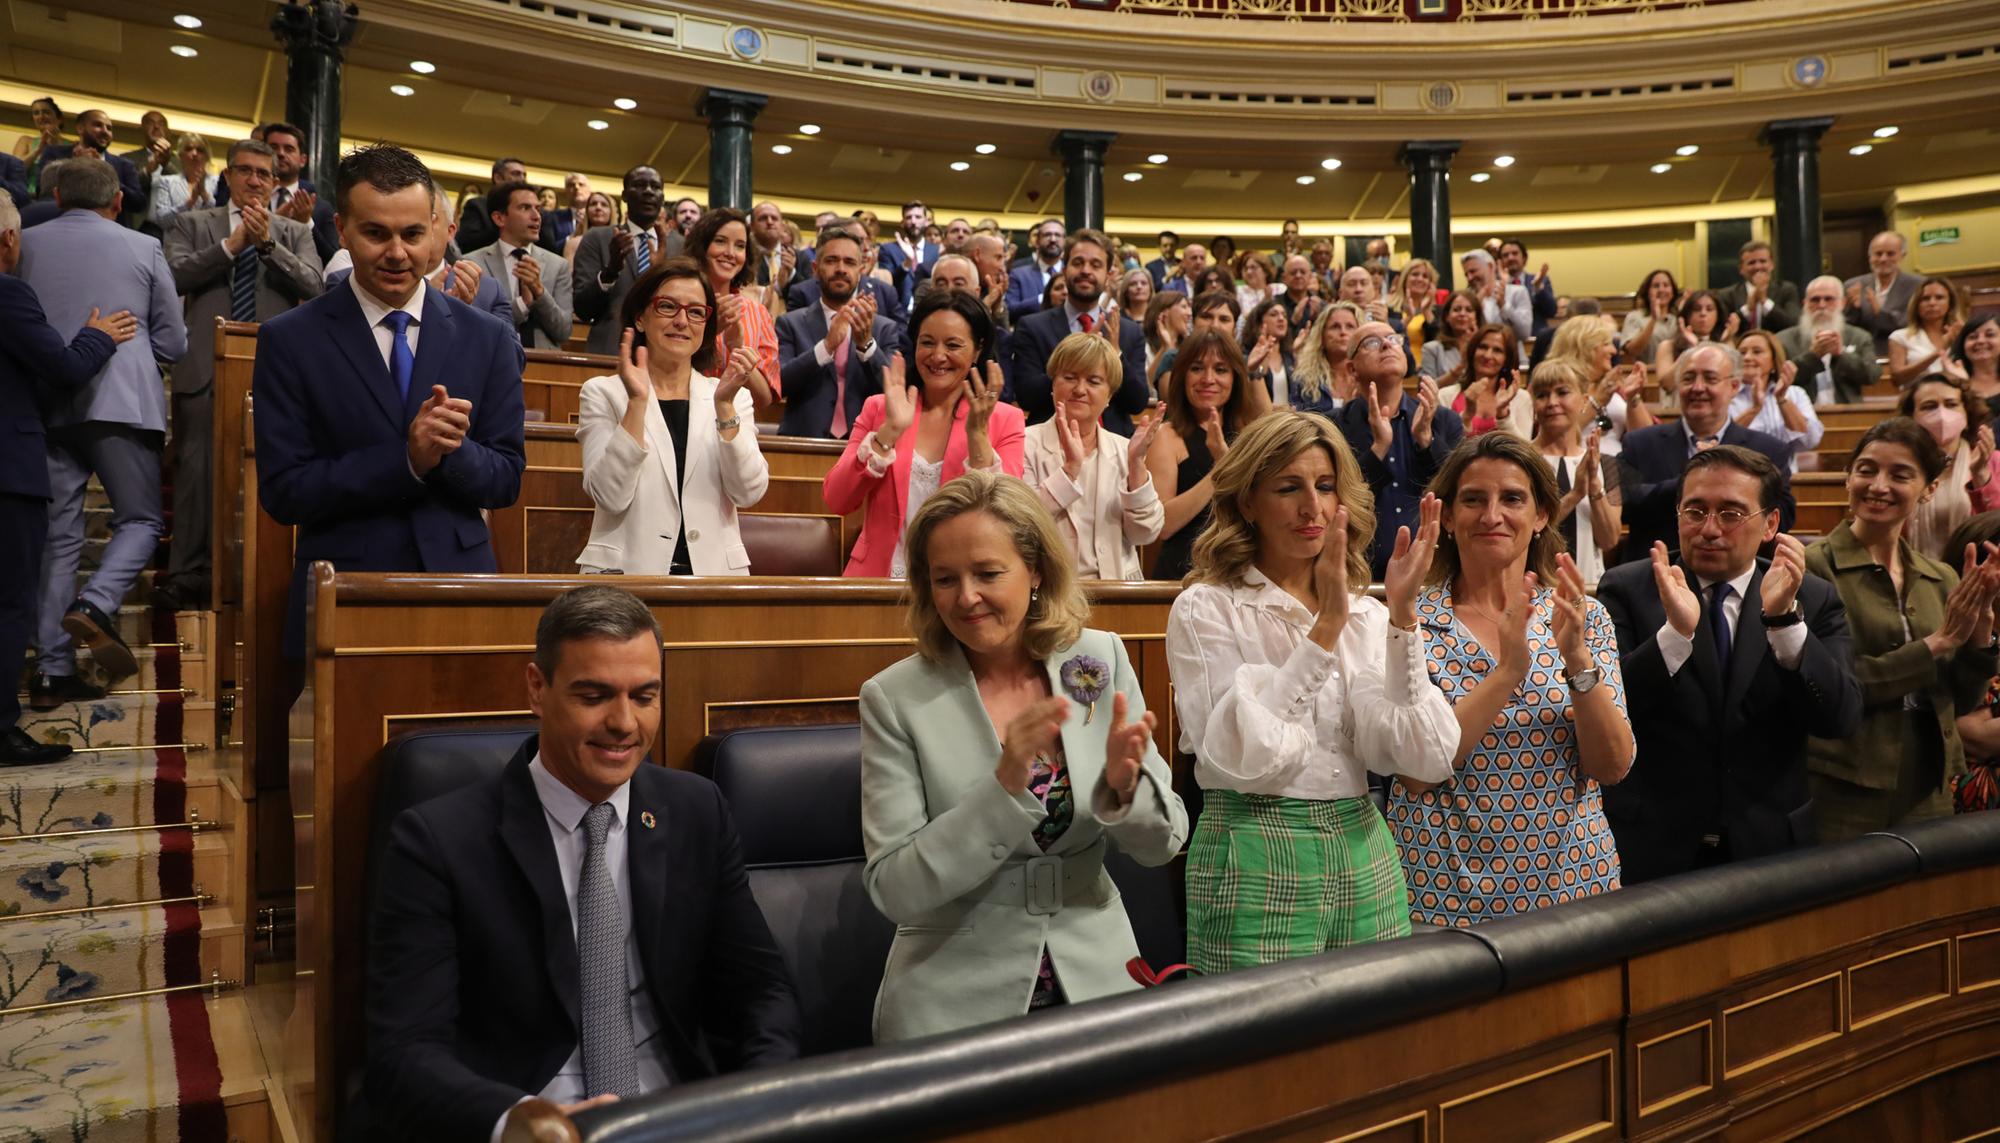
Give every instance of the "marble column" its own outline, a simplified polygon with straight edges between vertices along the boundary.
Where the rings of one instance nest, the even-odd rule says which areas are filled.
[[[1818,166],[1820,139],[1834,121],[1830,116],[1773,121],[1762,131],[1762,140],[1770,148],[1774,171],[1776,276],[1799,287],[1802,293],[1807,282],[1822,273],[1822,222]]]
[[[1071,231],[1087,227],[1102,230],[1105,218],[1103,168],[1105,152],[1118,135],[1106,132],[1066,130],[1057,133],[1056,149],[1063,159],[1065,171],[1064,218],[1066,228]]]
[[[709,165],[708,204],[711,209],[731,207],[748,213],[752,205],[752,123],[768,101],[765,95],[731,90],[710,88],[705,91],[696,107],[709,121]]]
[[[285,104],[286,120],[302,129],[306,136],[306,172],[325,196],[331,196],[341,149],[341,86],[344,51],[355,33],[359,9],[351,5],[343,7],[339,0],[288,0],[274,13],[270,27],[286,52],[288,63]]]
[[[1410,208],[1411,226],[1410,257],[1428,259],[1437,267],[1439,287],[1448,289],[1454,285],[1456,265],[1452,252],[1452,232],[1448,180],[1451,163],[1461,144],[1455,140],[1407,142],[1400,150],[1398,157],[1409,169],[1411,181]]]

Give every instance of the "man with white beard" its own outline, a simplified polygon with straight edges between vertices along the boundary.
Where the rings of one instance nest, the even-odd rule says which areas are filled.
[[[1785,353],[1798,369],[1794,384],[1811,397],[1816,406],[1860,402],[1864,388],[1875,380],[1880,370],[1871,332],[1847,322],[1843,312],[1843,287],[1839,278],[1823,275],[1807,284],[1803,301],[1804,314],[1798,323],[1776,334]]]

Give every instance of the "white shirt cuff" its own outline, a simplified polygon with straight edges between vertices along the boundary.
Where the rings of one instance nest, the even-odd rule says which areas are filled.
[[[1779,665],[1786,670],[1796,670],[1801,660],[1808,630],[1804,621],[1784,627],[1774,629],[1766,627],[1767,640]]]
[[[832,364],[833,359],[824,339],[822,339],[814,345],[813,354],[817,364],[822,367]]]
[[[1691,656],[1693,647],[1691,638],[1682,635],[1669,623],[1663,623],[1656,636],[1656,641],[1659,647],[1669,677],[1674,677]]]

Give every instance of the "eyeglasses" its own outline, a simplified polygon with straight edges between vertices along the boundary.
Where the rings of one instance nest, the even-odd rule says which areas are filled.
[[[273,172],[267,168],[262,168],[241,164],[236,164],[229,167],[230,172],[244,178],[257,178],[268,180],[274,178]]]
[[[1747,512],[1736,509],[1724,509],[1713,511],[1699,507],[1686,507],[1678,510],[1677,515],[1682,521],[1698,529],[1704,526],[1712,518],[1717,522],[1722,531],[1731,531],[1753,516],[1762,516],[1763,512]]]
[[[1392,335],[1374,335],[1363,339],[1355,344],[1354,350],[1401,349],[1405,343],[1402,336]]]
[[[661,298],[654,301],[652,308],[654,313],[663,318],[670,319],[684,314],[691,325],[703,325],[713,313],[712,306],[696,303],[683,305],[670,299]]]

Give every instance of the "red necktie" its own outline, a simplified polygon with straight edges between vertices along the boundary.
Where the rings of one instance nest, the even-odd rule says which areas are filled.
[[[1079,315],[1078,321],[1083,332],[1088,333],[1093,332],[1093,328],[1095,323],[1094,313],[1086,312]]]

